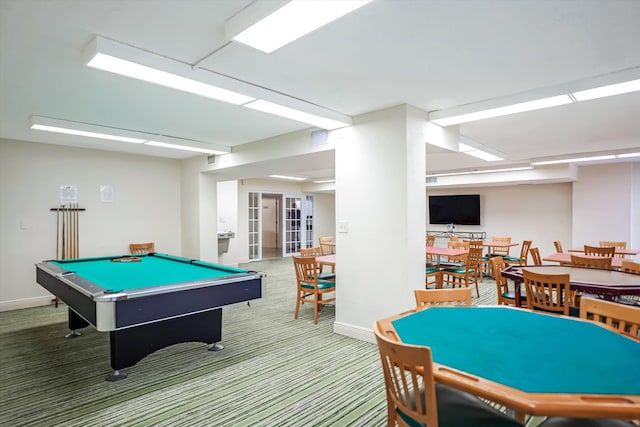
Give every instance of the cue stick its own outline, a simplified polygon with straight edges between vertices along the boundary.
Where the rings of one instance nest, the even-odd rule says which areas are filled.
[[[66,211],[65,213],[64,205],[62,205],[62,225],[61,223],[62,229],[62,237],[61,252],[62,258],[60,259],[66,259],[65,254],[65,240],[66,236],[65,221]]]
[[[56,259],[59,259],[59,246],[60,224],[59,226],[60,221],[59,216],[60,218],[60,212],[58,207],[56,210],[57,213],[56,218]]]
[[[71,258],[75,258],[76,248],[76,239],[77,217],[77,212],[76,207],[75,209],[76,204],[73,204],[73,209],[71,213],[72,217],[72,236],[73,234],[72,243],[72,249]]]

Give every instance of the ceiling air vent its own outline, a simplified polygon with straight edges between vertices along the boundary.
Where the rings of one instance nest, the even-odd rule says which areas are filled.
[[[426,177],[426,184],[433,184],[437,183],[438,177]]]

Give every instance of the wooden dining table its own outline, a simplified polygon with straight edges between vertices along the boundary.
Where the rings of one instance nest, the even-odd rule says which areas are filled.
[[[321,267],[325,265],[333,267],[335,267],[336,263],[336,254],[328,254],[330,255],[316,256],[316,261]]]
[[[565,252],[558,252],[547,256],[543,258],[544,261],[555,262],[562,264],[571,264],[571,253]],[[612,257],[612,268],[616,269],[620,269],[622,265],[624,258],[618,257]],[[586,257],[599,258],[601,257],[595,256],[584,256]]]
[[[640,343],[613,331],[606,326],[579,319],[502,306],[452,307],[435,306],[420,310],[398,314],[376,322],[376,328],[390,339],[413,345],[430,346],[433,357],[433,373],[436,381],[506,406],[520,421],[524,421],[525,415],[635,419],[640,418],[640,366],[637,362],[640,355]]]
[[[613,270],[608,270],[554,265],[528,266],[512,265],[502,271],[502,275],[514,281],[515,285],[516,306],[521,307],[520,294],[520,286],[523,281],[523,274],[522,270],[526,269],[535,273],[542,274],[569,274],[570,278],[570,288],[573,290],[590,294],[598,295],[605,299],[613,300],[619,297],[631,295],[640,295],[640,275]]]
[[[615,252],[613,252],[617,255],[619,255],[628,256],[626,255],[634,256],[640,253],[640,250],[634,249],[627,249],[615,248]],[[580,247],[576,248],[572,248],[567,251],[572,252],[584,253],[585,251],[584,247]]]
[[[431,256],[435,256],[436,260],[434,268],[440,268],[441,264],[441,256],[453,257],[467,254],[469,251],[466,249],[457,249],[440,247],[432,246],[426,246],[426,254]]]

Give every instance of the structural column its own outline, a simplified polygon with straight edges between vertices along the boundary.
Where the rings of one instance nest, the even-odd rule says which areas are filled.
[[[372,321],[414,307],[413,289],[424,286],[424,251],[426,203],[425,179],[426,163],[425,133],[427,113],[406,104],[355,117],[353,126],[336,133],[336,229],[338,277],[335,332],[361,339],[372,340],[371,331]]]

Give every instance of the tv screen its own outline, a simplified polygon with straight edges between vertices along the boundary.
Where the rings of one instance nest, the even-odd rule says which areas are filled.
[[[436,196],[429,196],[429,223],[434,224],[447,224],[451,223],[457,225],[480,225],[480,196],[476,194],[474,195],[458,195]]]

